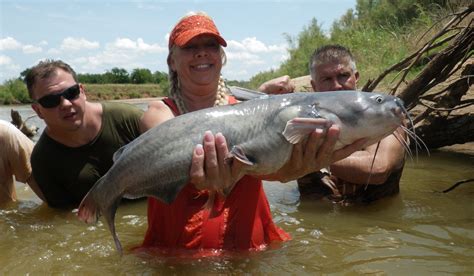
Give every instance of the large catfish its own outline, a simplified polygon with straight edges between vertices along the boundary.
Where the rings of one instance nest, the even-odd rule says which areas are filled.
[[[121,198],[135,198],[152,196],[166,203],[171,203],[188,181],[193,150],[196,145],[202,142],[205,131],[210,130],[214,133],[221,132],[227,140],[231,157],[248,164],[246,174],[261,175],[275,172],[285,164],[291,155],[293,145],[306,138],[315,129],[293,118],[324,118],[341,128],[336,150],[361,138],[369,138],[367,145],[375,143],[391,133],[402,124],[406,112],[400,99],[396,97],[373,93],[350,91],[339,92],[297,93],[263,97],[236,104],[205,109],[181,115],[151,129],[115,153],[113,166],[91,189],[80,204],[78,215],[85,222],[95,222],[100,214],[104,215],[114,239],[117,248],[121,253],[121,246],[115,232],[114,217]]]

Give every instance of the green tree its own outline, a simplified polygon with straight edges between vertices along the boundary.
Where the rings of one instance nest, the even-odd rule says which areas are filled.
[[[103,74],[93,74],[87,73],[85,74],[78,74],[78,78],[79,82],[83,83],[94,84],[101,84],[105,83],[105,78]]]
[[[434,12],[438,11],[442,8],[447,8],[449,1],[445,0],[389,0],[357,0],[356,6],[355,10],[350,10],[337,22],[338,28],[351,28],[356,26],[361,27],[378,27],[394,29],[405,28],[409,28],[412,22],[416,20],[426,12]]]
[[[152,82],[156,83],[159,83],[168,82],[168,74],[164,72],[157,71],[153,73],[153,77],[154,81]]]
[[[4,82],[0,87],[0,104],[11,104],[26,103],[30,103],[31,101],[25,84],[22,80],[18,79],[11,79]]]
[[[132,83],[136,84],[151,83],[153,82],[153,76],[150,70],[149,69],[139,68],[135,68],[130,75],[130,79]]]
[[[130,81],[129,75],[127,71],[125,69],[121,68],[114,67],[109,71],[107,71],[104,75],[106,83],[129,83]]]

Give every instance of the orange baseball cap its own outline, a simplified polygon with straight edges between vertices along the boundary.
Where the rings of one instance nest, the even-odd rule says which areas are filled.
[[[227,44],[223,37],[221,36],[214,23],[209,17],[202,15],[193,15],[185,18],[180,21],[173,29],[170,35],[169,40],[169,46],[170,50],[173,45],[177,45],[178,47],[182,47],[187,44],[190,40],[199,35],[205,34],[214,36],[218,40],[219,44],[225,47]]]

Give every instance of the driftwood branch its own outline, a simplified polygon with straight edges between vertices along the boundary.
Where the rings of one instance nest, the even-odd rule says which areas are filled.
[[[442,51],[431,61],[427,65],[421,73],[413,80],[399,93],[396,94],[403,99],[409,110],[416,105],[418,97],[434,86],[434,84],[438,84],[446,80],[451,75],[450,72],[457,64],[461,60],[472,50],[474,42],[474,32],[472,27],[466,27],[464,31],[455,39],[451,45]]]
[[[434,107],[420,101],[420,104],[428,108],[430,112],[431,111],[448,111],[448,112],[456,110],[465,108],[471,105],[474,105],[474,99],[472,100],[468,100],[459,102],[459,105],[453,108],[440,108]]]
[[[474,182],[474,179],[468,179],[460,181],[457,182],[449,188],[445,190],[441,191],[444,193],[450,192],[451,191],[460,185],[466,183],[470,182]]]

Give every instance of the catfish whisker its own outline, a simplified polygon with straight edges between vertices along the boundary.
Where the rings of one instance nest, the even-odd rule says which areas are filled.
[[[374,165],[376,156],[377,153],[380,145],[380,140],[377,144],[377,145],[371,164],[370,171],[365,188],[363,189],[367,189],[370,183],[370,182],[372,175]]]
[[[409,146],[409,142],[401,136],[402,135],[397,132],[394,132],[393,135],[402,146],[403,146],[404,150],[413,162],[413,155],[412,151]]]
[[[401,126],[402,129],[414,140],[415,144],[415,149],[420,149],[424,148],[427,152],[429,156],[430,153],[429,152],[429,149],[422,139],[413,131],[404,126]]]
[[[406,143],[409,148],[410,148],[410,152],[412,152],[410,146],[410,141],[413,141],[415,146],[414,147],[415,151],[415,155],[418,161],[418,153],[420,148],[421,150],[421,146],[419,142],[418,143],[419,138],[417,138],[416,134],[412,131],[406,127],[402,125],[403,126],[400,126],[407,136],[408,139],[407,139]],[[412,159],[413,161],[413,158]]]
[[[426,145],[418,135],[416,135],[415,125],[413,121],[413,120],[401,101],[396,101],[398,102],[398,106],[402,109],[402,112],[408,120],[410,124],[408,124],[411,128],[411,129],[403,125],[399,125],[405,132],[415,143],[415,151],[417,158],[418,156],[418,149],[421,149],[420,141],[423,144],[429,155],[429,151],[427,146]]]

